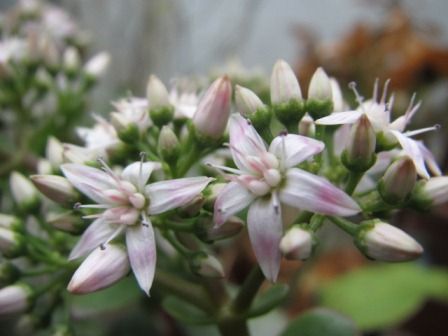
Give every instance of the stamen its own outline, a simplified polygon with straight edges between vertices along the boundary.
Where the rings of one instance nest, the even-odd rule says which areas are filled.
[[[392,111],[395,100],[395,94],[392,94],[389,99],[388,103],[386,103],[385,108],[386,110],[391,111]]]
[[[104,214],[100,213],[99,214],[95,214],[87,215],[82,216],[83,219],[96,219],[102,216]]]
[[[142,181],[142,174],[144,161],[146,161],[146,153],[144,152],[140,152],[139,155],[140,155],[140,159],[139,174],[138,181]]]
[[[124,227],[126,226],[120,225],[103,244],[109,244],[110,240],[111,241],[126,228]]]
[[[361,107],[364,100],[364,97],[360,95],[357,89],[357,85],[356,82],[350,82],[348,85],[349,89],[353,91],[355,95],[355,99]]]
[[[80,209],[82,205],[80,202],[76,202],[73,206],[73,209],[76,210]]]
[[[280,211],[280,204],[277,191],[272,193],[272,198],[274,209],[276,215],[279,215]]]
[[[81,209],[85,208],[90,209],[88,208],[95,209],[107,209],[112,207],[111,205],[101,204],[79,204],[76,209]]]
[[[119,178],[107,164],[105,161],[102,157],[98,157],[97,160],[103,170],[104,171],[110,176],[118,183],[120,183],[120,179]]]
[[[150,223],[148,216],[143,212],[141,212],[142,220],[142,225],[145,227],[149,227]]]
[[[431,127],[424,128],[412,131],[405,132],[404,135],[408,136],[409,137],[417,135],[428,132],[433,131],[439,130],[441,127],[441,125],[439,124],[437,124]]]
[[[388,88],[391,80],[389,79],[387,79],[384,84],[383,88],[383,92],[380,103],[384,104],[386,101]]]
[[[216,169],[222,172],[227,172],[232,173],[237,175],[241,175],[245,173],[244,172],[238,169],[228,167],[220,165],[213,164],[209,162],[206,162],[205,165]]]
[[[375,101],[376,103],[378,96],[379,82],[379,78],[376,78],[374,83],[373,94],[373,98],[372,96],[373,101]]]

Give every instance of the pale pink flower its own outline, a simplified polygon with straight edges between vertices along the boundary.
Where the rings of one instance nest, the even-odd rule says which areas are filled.
[[[148,114],[149,105],[148,100],[144,98],[132,97],[130,98],[124,98],[112,103],[115,109],[115,111],[111,113],[112,122],[116,128],[120,128],[125,129],[131,126],[136,126],[141,133],[145,132],[152,124]]]
[[[249,206],[247,219],[249,236],[257,259],[266,277],[271,281],[275,281],[278,274],[281,256],[279,246],[283,230],[281,208],[281,203],[300,209],[328,215],[349,216],[359,213],[360,209],[354,200],[323,177],[314,175],[295,166],[323,150],[324,146],[322,142],[295,134],[281,135],[275,138],[268,148],[249,121],[238,115],[233,115],[230,120],[229,130],[230,136],[230,150],[234,161],[238,169],[216,166],[214,167],[233,174],[227,176],[231,181],[219,194],[215,202],[214,215],[215,225],[219,227],[231,216]]]
[[[98,204],[88,205],[77,205],[81,208],[90,208],[104,210],[96,215],[85,216],[85,218],[95,218],[94,222],[89,226],[71,252],[69,258],[74,259],[84,255],[101,245],[107,243],[123,232],[126,236],[126,243],[131,267],[141,288],[148,293],[153,281],[156,262],[156,249],[154,237],[154,231],[149,216],[156,215],[187,204],[205,188],[212,179],[205,177],[184,178],[157,182],[147,185],[148,180],[153,170],[160,168],[160,164],[156,162],[135,162],[126,167],[121,174],[116,174],[100,159],[104,171],[87,166],[76,164],[65,164],[60,167],[69,181],[80,191]]]
[[[430,152],[422,143],[411,138],[412,136],[436,129],[439,126],[430,127],[413,131],[404,132],[406,127],[420,106],[420,102],[414,105],[415,96],[413,96],[405,114],[391,122],[391,112],[394,99],[393,95],[387,101],[387,91],[389,80],[385,83],[381,97],[379,97],[378,90],[378,82],[376,80],[372,99],[362,102],[362,98],[356,92],[358,100],[360,104],[358,108],[352,111],[338,112],[317,120],[315,124],[324,125],[331,125],[354,124],[364,113],[368,118],[377,134],[382,132],[386,137],[392,137],[396,139],[406,153],[412,158],[417,169],[418,174],[425,178],[429,178],[429,174],[425,166],[425,162],[433,174],[437,175],[441,174],[433,156]]]
[[[79,137],[83,140],[85,144],[85,148],[96,156],[103,156],[107,157],[110,152],[120,144],[120,140],[119,139],[116,131],[113,125],[103,118],[97,115],[93,115],[93,117],[96,122],[92,128],[80,127],[77,128],[76,131]]]

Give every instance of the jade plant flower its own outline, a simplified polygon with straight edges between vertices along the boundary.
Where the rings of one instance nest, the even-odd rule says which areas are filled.
[[[247,220],[249,236],[257,259],[266,278],[272,281],[276,280],[279,270],[281,256],[279,248],[279,244],[283,234],[283,226],[281,210],[281,203],[299,209],[327,215],[350,216],[358,213],[360,209],[356,202],[344,192],[333,185],[326,179],[295,167],[300,163],[321,152],[324,148],[324,144],[314,139],[294,134],[281,135],[275,138],[268,148],[249,121],[238,115],[233,115],[230,120],[229,126],[230,146],[232,157],[238,169],[219,166],[215,167],[231,174],[226,176],[230,181],[218,195],[214,207],[214,220],[217,227],[221,226],[231,216],[249,206]]]
[[[203,190],[212,179],[205,177],[194,177],[169,180],[147,184],[149,178],[153,170],[160,168],[160,164],[156,162],[135,162],[129,165],[119,175],[111,170],[104,161],[100,159],[103,170],[78,164],[65,164],[60,167],[67,179],[80,191],[97,203],[96,204],[84,205],[77,205],[78,208],[86,208],[103,210],[100,213],[83,217],[95,219],[83,234],[68,258],[74,259],[85,255],[99,246],[105,247],[107,243],[122,233],[125,233],[127,250],[131,267],[142,290],[148,293],[152,284],[156,263],[156,248],[153,228],[149,216],[159,214],[187,204]]]

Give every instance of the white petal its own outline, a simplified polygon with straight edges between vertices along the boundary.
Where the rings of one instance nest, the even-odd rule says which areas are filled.
[[[230,182],[220,191],[216,199],[214,206],[214,222],[216,226],[220,226],[226,222],[228,218],[245,208],[254,200],[255,196],[243,186],[236,182]]]
[[[63,173],[66,177],[77,189],[96,202],[102,204],[109,203],[109,199],[101,194],[101,191],[109,189],[116,189],[116,182],[106,173],[98,169],[91,167],[78,164],[64,164],[60,167]]]
[[[122,178],[130,182],[137,187],[139,191],[143,191],[144,187],[149,179],[150,176],[153,170],[159,169],[161,168],[161,164],[157,162],[146,162],[142,164],[141,162],[134,162],[126,167],[121,174]]]
[[[149,291],[151,287],[154,277],[156,262],[156,248],[154,236],[154,231],[151,223],[147,223],[147,225],[140,224],[135,226],[130,226],[126,231],[126,242],[130,263],[135,276],[140,287],[145,293],[149,295]]]
[[[96,248],[101,244],[105,243],[108,239],[116,230],[116,228],[105,222],[101,217],[92,222],[89,226],[85,231],[71,252],[69,256],[69,260],[76,259],[90,252]]]
[[[418,142],[408,137],[397,131],[392,130],[391,132],[396,138],[405,152],[410,156],[414,163],[418,174],[423,177],[427,179],[430,177],[425,166],[424,155]]]
[[[362,112],[358,111],[345,111],[347,112],[343,112],[333,113],[328,116],[324,117],[320,119],[316,120],[316,124],[321,125],[332,125],[349,124],[353,123],[361,116]]]
[[[323,142],[304,136],[293,134],[289,134],[287,135],[281,135],[276,137],[272,142],[269,148],[269,152],[270,152],[280,159],[284,167],[288,168],[296,165],[316,154],[321,152],[325,146]]]
[[[150,184],[146,186],[145,190],[146,196],[150,199],[149,212],[151,214],[159,214],[184,205],[191,201],[196,196],[214,179],[206,177],[192,177],[190,178],[185,178],[163,181]]]
[[[430,150],[429,151],[423,143],[424,142],[418,142],[418,144],[420,148],[424,158],[426,164],[431,172],[436,176],[440,176],[443,174],[442,173],[438,165],[434,156]]]
[[[260,157],[266,152],[266,145],[249,121],[239,115],[234,115],[230,118],[229,125],[229,132],[230,148],[233,159],[238,168],[247,171],[252,172],[253,170],[247,161],[247,157],[251,156]]]
[[[285,185],[280,192],[280,200],[288,205],[305,210],[328,215],[349,216],[357,214],[361,210],[356,202],[348,195],[343,191],[336,187],[323,177],[317,176],[296,168],[292,168],[287,171]]]
[[[249,237],[257,260],[266,278],[270,281],[274,282],[277,278],[280,266],[281,256],[279,246],[283,231],[281,213],[280,207],[275,207],[273,201],[273,196],[269,199],[258,198],[250,207],[247,218]]]

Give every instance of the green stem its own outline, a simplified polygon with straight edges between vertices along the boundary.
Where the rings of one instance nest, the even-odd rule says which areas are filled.
[[[246,336],[250,335],[249,330],[247,325],[243,319],[230,319],[218,323],[218,329],[221,335],[224,336]]]
[[[358,229],[358,225],[352,222],[347,220],[340,217],[333,216],[329,216],[326,218],[328,218],[335,224],[343,230],[353,236],[355,235]]]
[[[194,256],[199,252],[196,251],[192,251],[187,248],[182,244],[181,244],[175,236],[176,235],[172,232],[165,231],[163,234],[164,236],[176,250],[177,252],[188,259]]]
[[[309,228],[314,232],[316,232],[322,225],[323,224],[326,217],[326,216],[318,214],[316,214],[311,218]]]
[[[363,172],[352,172],[349,174],[349,178],[346,185],[345,190],[349,195],[353,194],[353,193],[364,174]]]
[[[156,287],[166,291],[180,298],[201,309],[206,312],[210,311],[212,309],[212,305],[209,300],[206,292],[199,286],[195,284],[180,278],[177,276],[175,277],[165,271],[158,269],[155,276],[155,281]]]
[[[232,310],[238,315],[247,311],[248,311],[258,291],[263,283],[265,278],[259,266],[258,265],[253,268],[251,272],[245,280],[233,302],[232,303]]]

